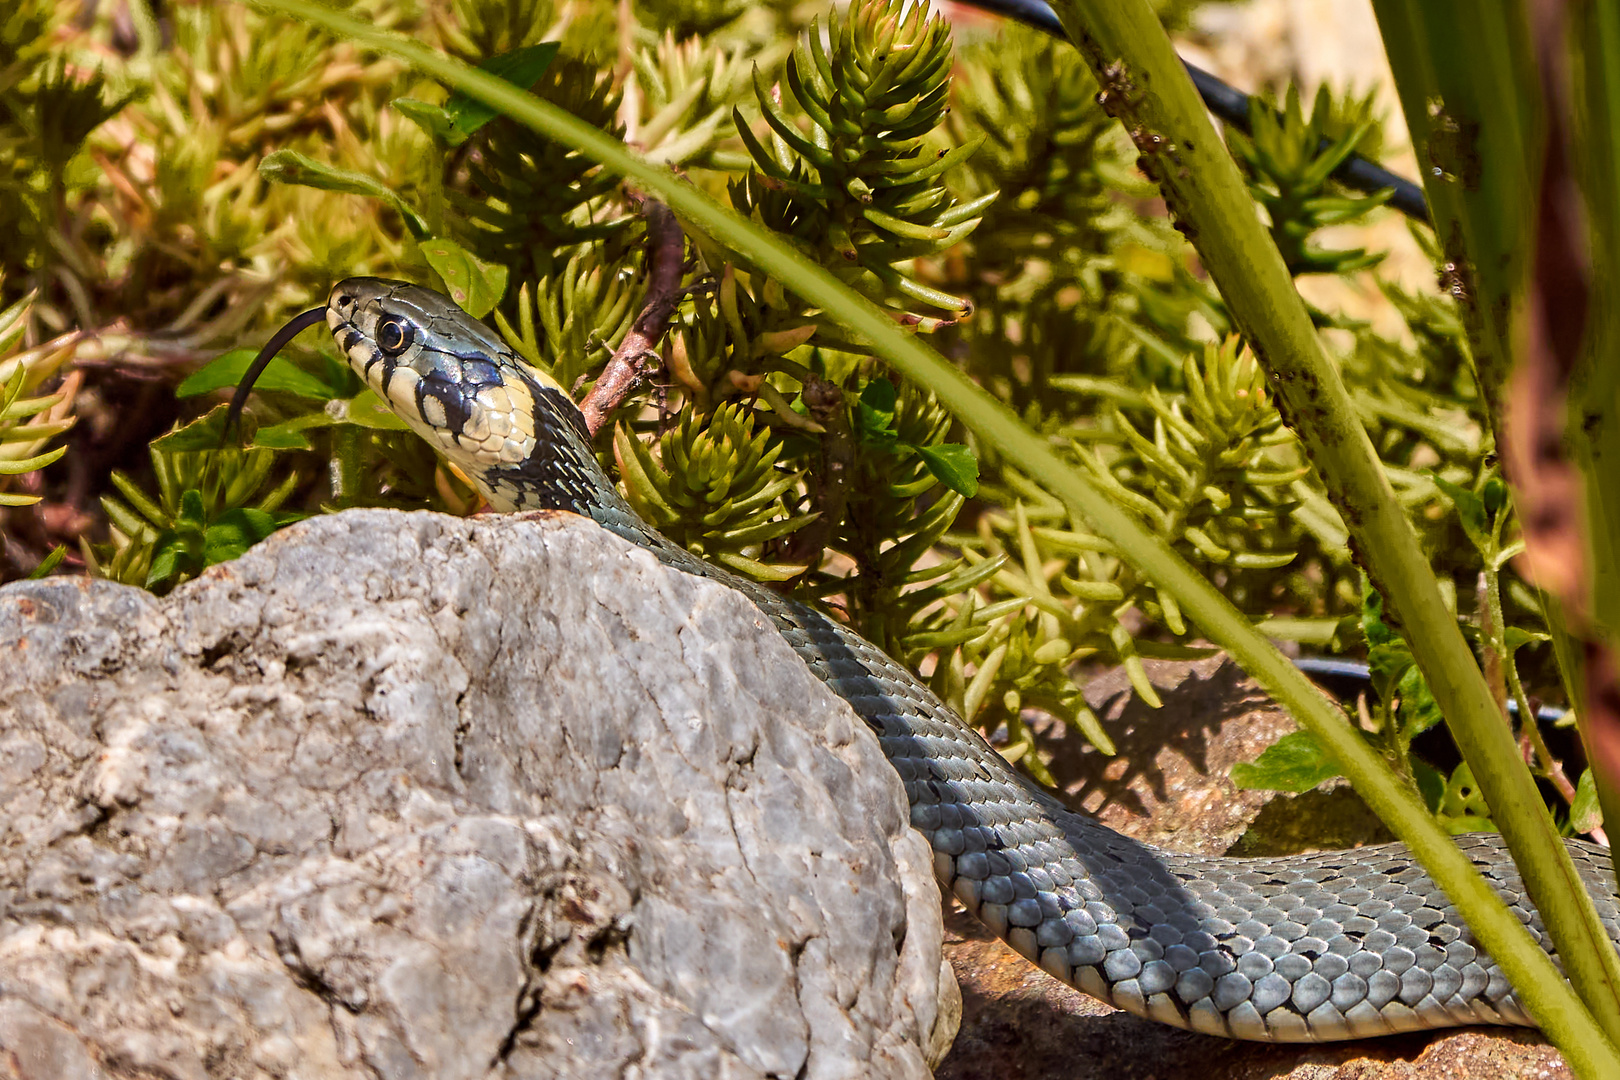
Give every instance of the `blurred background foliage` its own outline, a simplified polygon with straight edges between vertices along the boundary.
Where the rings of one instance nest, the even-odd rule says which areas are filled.
[[[297,518],[356,505],[476,512],[474,491],[371,397],[319,332],[271,366],[253,399],[247,447],[217,452],[221,402],[268,333],[347,275],[389,275],[444,289],[499,326],[520,353],[583,396],[637,317],[648,289],[646,222],[628,193],[586,159],[500,117],[478,124],[441,87],[314,30],[232,3],[11,1],[0,20],[0,578],[85,571],[165,592]],[[1096,103],[1098,87],[1071,48],[1023,27],[981,22],[954,39],[949,23],[891,0],[630,0],[353,0],[351,12],[498,71],[623,139],[792,241],[944,351],[1214,580],[1259,624],[1313,652],[1364,654],[1399,638],[1378,620],[1346,548],[1346,535],[1212,288],[1136,165],[1137,149]],[[1142,659],[1200,655],[1177,606],[1035,484],[968,442],[923,387],[901,385],[828,317],[703,236],[690,234],[662,372],[599,433],[598,452],[648,519],[702,556],[840,613],[876,643],[924,670],[937,690],[1037,779],[1052,781],[1031,717],[1056,715],[1106,751],[1112,740],[1081,694],[1088,671],[1123,664],[1143,700],[1158,703]],[[1500,484],[1461,325],[1447,296],[1380,285],[1404,325],[1392,335],[1332,311],[1318,311],[1393,483],[1480,648],[1501,650],[1519,697],[1557,693],[1536,599],[1501,557],[1516,531],[1490,485]],[[1391,212],[1330,179],[1345,154],[1382,145],[1371,98],[1282,88],[1251,134],[1228,137],[1292,272],[1372,281],[1381,252],[1335,247],[1322,230]],[[1434,781],[1409,761],[1411,722],[1363,723],[1429,794]],[[1304,776],[1277,758],[1250,781],[1286,788]],[[1404,667],[1387,687],[1420,712],[1421,693]],[[1161,4],[1173,24],[1194,4]]]

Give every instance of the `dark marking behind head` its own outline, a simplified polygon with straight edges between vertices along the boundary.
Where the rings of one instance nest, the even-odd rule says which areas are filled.
[[[430,397],[439,401],[443,408],[445,417],[443,426],[456,436],[461,435],[470,416],[470,412],[466,399],[467,390],[445,379],[436,371],[420,379],[416,387],[417,411],[425,420],[428,415],[424,407],[425,400]]]

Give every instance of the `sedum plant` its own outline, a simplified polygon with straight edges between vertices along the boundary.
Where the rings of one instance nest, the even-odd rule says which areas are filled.
[[[6,492],[5,485],[11,477],[34,472],[60,459],[67,451],[62,445],[47,449],[53,439],[72,428],[75,421],[71,414],[72,386],[49,393],[38,392],[73,355],[75,342],[71,339],[30,350],[19,348],[33,296],[26,296],[0,312],[0,508],[29,506],[40,501],[40,496]]]
[[[1277,546],[1291,535],[1276,526],[1294,504],[1286,487],[1304,474],[1291,434],[1282,426],[1256,364],[1231,341],[1185,359],[1184,391],[1171,395],[1153,387],[1138,401],[1152,418],[1148,436],[1115,404],[1106,409],[1107,435],[1072,443],[1072,453],[1103,491],[1189,560],[1206,565],[1235,597],[1270,596],[1266,579],[1296,560],[1297,552]],[[962,660],[977,660],[979,671],[994,669],[1011,685],[993,682],[972,696],[965,672],[945,679],[941,688],[972,717],[978,705],[990,708],[984,726],[1007,724],[1021,760],[1033,758],[1034,744],[1018,714],[1027,703],[1066,718],[1106,751],[1113,744],[1085,702],[1072,668],[1080,661],[1099,659],[1124,665],[1136,690],[1150,705],[1160,702],[1141,662],[1142,656],[1197,655],[1161,641],[1139,641],[1119,617],[1135,608],[1175,636],[1189,631],[1175,597],[1139,575],[1112,544],[1075,519],[1069,510],[1016,472],[1005,471],[997,501],[1013,510],[979,517],[977,541],[988,553],[1005,556],[1009,564],[988,580],[991,618],[983,636],[964,643]],[[954,621],[973,623],[960,607]],[[1000,690],[999,699],[986,696],[991,685]],[[961,538],[969,553],[979,545]]]
[[[937,151],[926,143],[947,112],[951,55],[948,26],[922,6],[857,1],[842,18],[829,13],[826,45],[815,22],[800,38],[777,83],[771,84],[756,70],[754,96],[768,131],[757,136],[739,110],[734,121],[757,173],[731,185],[730,196],[738,211],[793,239],[833,272],[875,299],[888,303],[902,322],[931,330],[972,310],[967,300],[930,288],[896,265],[942,252],[972,232],[993,195],[959,204],[937,179],[973,150],[971,146]],[[786,104],[795,103],[808,123],[803,132]]]
[[[116,580],[164,593],[213,564],[232,560],[280,527],[305,515],[281,510],[301,481],[296,471],[277,478],[276,454],[266,449],[213,449],[209,435],[217,441],[222,417],[218,411],[209,418],[153,442],[149,452],[158,487],[155,497],[146,493],[129,476],[114,470],[111,480],[119,495],[104,495],[101,502],[112,526],[112,543],[98,553],[86,543],[83,554],[92,571]]]
[[[1392,189],[1361,198],[1332,189],[1332,173],[1354,152],[1369,153],[1377,139],[1377,121],[1372,117],[1373,95],[1336,101],[1326,86],[1319,88],[1309,119],[1304,116],[1297,87],[1290,87],[1281,111],[1262,100],[1251,112],[1251,132],[1228,131],[1228,141],[1239,161],[1249,169],[1253,197],[1268,212],[1271,235],[1290,273],[1346,273],[1377,265],[1383,255],[1362,250],[1334,251],[1320,249],[1308,243],[1313,234],[1326,227],[1356,221],[1391,198]]]
[[[704,418],[691,411],[684,413],[678,425],[662,433],[654,450],[622,426],[615,432],[614,449],[627,492],[638,512],[662,533],[699,555],[758,580],[785,580],[803,573],[806,567],[768,565],[757,557],[766,545],[804,527],[807,517],[787,513],[783,498],[800,480],[797,474],[775,468],[785,448],[764,425],[756,425],[752,412],[741,403],[730,403]]]

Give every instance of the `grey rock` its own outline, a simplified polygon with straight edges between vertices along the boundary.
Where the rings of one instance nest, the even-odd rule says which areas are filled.
[[[672,570],[586,521],[565,515],[473,520],[356,510],[292,528],[162,600],[111,583],[59,578],[0,589],[0,1076],[43,1078],[882,1077],[923,1077],[949,1044],[961,1004],[941,952],[941,913],[927,845],[909,829],[902,785],[859,720],[815,679],[742,595]]]

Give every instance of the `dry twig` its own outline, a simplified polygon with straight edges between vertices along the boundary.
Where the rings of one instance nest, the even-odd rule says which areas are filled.
[[[580,407],[592,436],[597,433],[615,409],[664,363],[657,350],[683,292],[681,285],[684,272],[685,236],[673,214],[664,204],[631,192],[632,205],[637,205],[646,222],[649,257],[648,286],[641,312]]]

